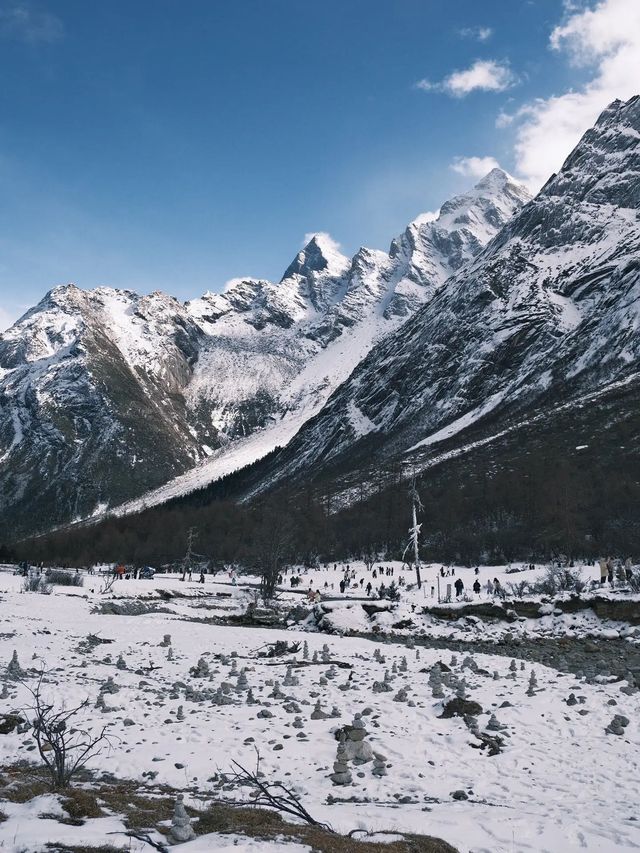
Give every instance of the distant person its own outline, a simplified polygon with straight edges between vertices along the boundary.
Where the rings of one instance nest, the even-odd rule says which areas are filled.
[[[604,558],[600,558],[599,562],[600,574],[600,585],[603,586],[606,582],[608,571],[607,566],[607,562]]]
[[[607,560],[606,567],[607,565],[607,577],[610,587],[613,588],[614,584],[614,562],[611,556]]]
[[[493,596],[494,592],[494,588],[491,579],[488,579],[487,584],[487,592],[488,596]]]
[[[371,596],[372,586],[371,582],[369,582],[366,587],[366,590],[367,596]]]
[[[200,571],[199,579],[199,583],[204,584],[205,582],[205,575],[203,570]]]
[[[462,594],[464,587],[464,586],[463,582],[461,578],[458,578],[455,582],[456,598],[459,598]]]
[[[494,595],[500,596],[502,591],[502,588],[500,582],[497,578],[494,578],[493,581],[494,591]]]
[[[632,561],[631,557],[627,557],[625,561],[624,567],[625,577],[627,582],[631,581],[633,576],[632,565]]]
[[[481,590],[481,585],[478,579],[476,578],[473,585],[473,590],[475,594],[479,597]]]

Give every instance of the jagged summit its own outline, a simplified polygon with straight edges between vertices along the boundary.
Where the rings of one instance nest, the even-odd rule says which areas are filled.
[[[281,281],[285,281],[295,275],[304,276],[309,276],[310,274],[323,272],[327,275],[338,276],[344,274],[348,268],[350,262],[348,258],[339,252],[337,244],[326,234],[321,232],[313,235],[304,247],[296,256],[283,275]]]
[[[144,296],[106,286],[87,291],[70,284],[55,288],[0,340],[0,435],[0,516],[6,522],[40,518],[44,527],[103,510],[187,472],[210,479],[268,453],[274,446],[286,444],[304,422],[315,415],[376,343],[395,331],[414,311],[434,298],[450,274],[474,257],[523,200],[495,176],[483,189],[458,198],[455,216],[445,204],[438,223],[411,224],[389,253],[362,248],[349,260],[326,233],[314,234],[297,254],[279,283],[253,278],[233,279],[222,293],[208,293],[185,304],[160,291]]]
[[[640,345],[637,334],[637,307],[640,303],[640,224],[637,212],[640,187],[640,100],[636,98],[609,106],[537,197],[525,205],[499,231],[482,252],[460,269],[399,331],[380,342],[331,398],[321,412],[300,431],[270,470],[254,475],[269,484],[294,476],[303,478],[329,464],[347,471],[360,460],[371,466],[410,451],[431,458],[443,446],[458,448],[472,429],[486,440],[482,425],[502,435],[529,417],[534,418],[609,387],[629,382],[639,373]],[[465,226],[477,209],[474,202],[461,207],[455,202],[442,208],[464,210]],[[485,184],[469,193],[482,201]],[[503,176],[493,174],[488,183],[504,182]],[[376,435],[374,455],[368,442]],[[425,228],[437,229],[437,220]]]

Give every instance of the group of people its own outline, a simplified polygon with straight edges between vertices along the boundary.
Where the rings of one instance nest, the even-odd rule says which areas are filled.
[[[633,576],[633,565],[631,557],[627,557],[623,564],[621,560],[615,560],[610,556],[599,560],[600,576],[600,585],[603,586],[607,581],[612,589],[615,584],[615,575],[617,574],[619,579],[629,583]]]
[[[501,597],[503,590],[502,585],[497,577],[492,580],[488,578],[486,585],[487,596],[494,597]],[[478,576],[480,570],[476,568],[475,572],[476,577],[472,586],[473,591],[476,596],[480,597],[482,590],[482,585]],[[464,594],[464,581],[458,576],[454,585],[457,600]]]

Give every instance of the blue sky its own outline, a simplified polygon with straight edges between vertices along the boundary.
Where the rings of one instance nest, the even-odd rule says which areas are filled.
[[[627,98],[639,78],[637,0],[562,3],[558,0],[353,0],[108,0],[0,1],[0,326],[18,315],[54,285],[71,281],[85,288],[103,284],[143,291],[162,289],[186,300],[241,274],[278,279],[309,231],[329,231],[348,255],[362,245],[385,248],[410,219],[474,183],[491,158],[534,185],[555,168],[612,94]]]

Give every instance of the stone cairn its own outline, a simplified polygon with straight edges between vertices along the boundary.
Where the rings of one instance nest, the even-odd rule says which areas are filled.
[[[184,721],[185,719],[184,710],[183,705],[179,705],[177,710],[176,719],[179,721]]]
[[[537,678],[536,680],[535,672],[532,670],[530,675],[527,693],[528,696],[535,696],[535,689],[538,685]]]
[[[468,695],[466,689],[466,683],[463,677],[458,683],[456,690],[456,697],[461,700],[464,700],[468,698]]]
[[[374,693],[391,692],[392,688],[390,684],[390,676],[388,670],[386,670],[383,681],[374,681],[372,686],[372,690]]]
[[[393,701],[398,702],[408,702],[408,697],[406,688],[401,687],[396,694],[393,699]]]
[[[323,663],[329,663],[331,660],[331,655],[329,647],[326,643],[322,646],[321,657]]]
[[[318,699],[315,704],[314,709],[310,715],[310,719],[314,720],[318,720],[327,719],[329,715],[322,711],[320,700]]]
[[[163,639],[159,644],[160,647],[167,647],[171,646],[171,635],[166,633],[163,637]]]
[[[113,680],[113,676],[108,676],[106,682],[103,683],[100,688],[100,693],[103,694],[107,693],[110,694],[115,694],[119,692],[120,688]]]
[[[386,759],[382,754],[375,752],[374,754],[373,763],[372,774],[377,777],[382,777],[387,775],[386,762],[385,764]]]
[[[20,665],[17,652],[18,651],[14,650],[10,661],[6,669],[6,674],[8,678],[15,680],[24,677],[25,673]]]
[[[5,699],[9,698],[9,693],[8,688],[6,682],[3,682],[2,688],[2,692],[0,694],[0,699]]]
[[[347,763],[348,759],[346,754],[345,737],[343,734],[338,745],[337,750],[336,759],[333,765],[333,773],[329,775],[334,785],[349,785],[352,781],[352,776]]]
[[[398,671],[401,673],[406,673],[408,670],[408,664],[406,656],[403,656],[398,667]]]
[[[489,731],[494,731],[496,732],[504,730],[506,727],[505,725],[499,722],[495,715],[496,714],[491,713],[489,721],[487,724],[486,729]]]
[[[305,640],[303,644],[303,650],[302,654],[303,660],[309,660],[309,651],[308,642]]]
[[[202,657],[200,657],[196,665],[190,668],[189,673],[195,678],[208,678],[210,674],[210,669],[208,664],[206,660]]]
[[[432,689],[432,694],[433,698],[440,699],[444,698],[444,694],[441,671],[439,666],[436,663],[430,670],[429,679],[429,683]]]
[[[373,658],[377,663],[383,664],[387,661],[380,651],[379,647],[376,647],[374,651]]]
[[[173,661],[174,659],[174,654],[173,649],[170,645],[167,655],[167,660],[169,661]]]
[[[243,668],[240,673],[238,677],[236,687],[236,691],[243,692],[249,690],[249,686],[245,668]]]
[[[510,674],[509,673],[509,678],[516,679],[517,675],[517,665],[515,659],[512,659],[509,666]]]
[[[127,669],[127,665],[122,655],[122,653],[119,654],[116,664],[116,667],[120,670],[125,670]]]
[[[629,724],[629,719],[622,715],[616,714],[604,731],[608,734],[613,734],[619,736],[624,735],[624,730]]]
[[[191,821],[184,807],[183,794],[178,794],[176,801],[171,826],[169,832],[170,840],[174,843],[181,843],[189,841],[195,838],[195,832],[191,824]]]
[[[366,729],[365,724],[360,714],[356,713],[351,726],[345,726],[343,730],[346,738],[345,746],[347,758],[357,765],[367,763],[373,759],[373,751],[370,744],[365,739],[368,733]]]
[[[334,679],[337,675],[338,673],[336,668],[334,664],[331,664],[330,668],[324,674],[327,679]]]

